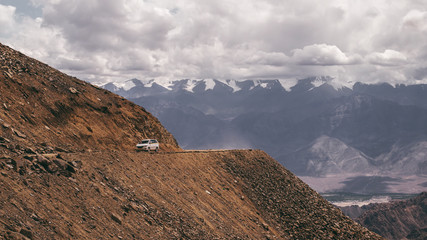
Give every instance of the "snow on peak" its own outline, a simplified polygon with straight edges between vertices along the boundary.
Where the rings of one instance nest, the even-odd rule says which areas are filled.
[[[288,92],[290,92],[292,87],[294,87],[298,82],[299,81],[295,78],[291,78],[293,79],[279,79],[278,81],[284,89]]]
[[[252,82],[249,91],[257,87],[267,89],[271,89],[280,86],[285,90],[289,92],[300,80],[293,78],[289,78],[287,79],[263,80],[239,80],[229,79],[225,80],[215,79],[185,79],[179,80],[157,79],[141,80],[133,79],[122,82],[114,82],[113,84],[119,89],[127,91],[136,86],[142,86],[149,88],[156,84],[161,86],[171,91],[178,88],[189,92],[194,92],[195,87],[202,83],[204,84],[204,91],[213,90],[217,84],[221,83],[231,88],[234,93],[242,90],[242,82]],[[353,85],[353,82],[327,76],[318,76],[310,78],[302,79],[301,80],[309,80],[313,86],[310,90],[312,90],[325,84],[332,86],[336,90],[340,90],[344,88],[348,88],[352,89]]]
[[[216,84],[214,79],[205,79],[203,80],[206,86],[205,89],[205,91],[210,90],[212,90],[215,86]]]
[[[250,89],[252,89],[258,86],[265,89],[267,88],[271,88],[271,85],[270,87],[268,81],[270,80],[253,80],[254,86]]]
[[[216,83],[214,79],[204,79],[194,80],[186,79],[182,89],[187,91],[190,92],[194,93],[194,89],[198,84],[203,83],[205,84],[205,88],[204,91],[211,90],[215,88]],[[173,85],[173,81],[172,80],[171,85]]]
[[[226,84],[233,89],[233,92],[236,92],[241,90],[241,88],[237,85],[237,81],[235,80],[226,80],[225,83]]]
[[[155,83],[155,80],[153,79],[150,80],[143,83],[144,85],[144,87],[152,87],[153,83]]]
[[[344,88],[348,88],[352,89],[353,85],[354,84],[350,81],[340,80],[339,78],[335,78],[327,76],[317,76],[311,82],[314,86],[311,90],[314,88],[316,88],[324,84],[327,84],[331,86],[336,90],[340,90]]]
[[[169,90],[172,90],[173,82],[173,81],[162,80],[153,79],[149,80],[141,81],[146,88],[150,88],[152,87],[154,83],[163,87]]]
[[[189,92],[193,92],[194,87],[199,83],[199,80],[186,80],[186,83],[184,89],[185,90]]]
[[[333,79],[329,77],[319,76],[317,76],[311,83],[315,86],[313,87],[318,87],[326,83],[327,83]]]
[[[122,82],[114,82],[113,85],[115,85],[118,89],[122,89],[126,91],[127,91],[136,86],[135,82],[133,82],[137,79],[132,79]]]
[[[344,88],[347,88],[352,89],[354,84],[352,81],[349,81],[341,80],[337,78],[333,78],[327,83],[330,85],[336,90],[340,90]]]

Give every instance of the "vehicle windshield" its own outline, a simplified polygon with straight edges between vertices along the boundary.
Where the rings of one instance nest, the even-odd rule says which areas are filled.
[[[141,141],[141,144],[145,144],[149,143],[149,140],[145,140]]]

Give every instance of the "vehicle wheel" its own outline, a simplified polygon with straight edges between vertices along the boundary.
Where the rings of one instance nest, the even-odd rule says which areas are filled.
[[[155,150],[157,152],[159,152],[159,148],[157,146]]]

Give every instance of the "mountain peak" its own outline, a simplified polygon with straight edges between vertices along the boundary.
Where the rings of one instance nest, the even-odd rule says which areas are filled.
[[[144,80],[133,79],[122,82],[107,83],[101,87],[112,90],[116,92],[127,91],[135,87],[151,88],[154,83],[170,91],[184,91],[194,93],[201,93],[211,91],[220,90],[234,93],[237,92],[246,92],[260,89],[285,91],[289,92],[295,89],[299,89],[302,85],[306,92],[322,86],[329,85],[337,91],[347,88],[352,88],[351,82],[346,83],[342,83],[336,79],[328,76],[318,76],[299,80],[295,79],[267,79],[245,80],[241,80],[227,79],[223,80],[219,79],[192,79],[170,80],[156,79]]]
[[[313,76],[315,77],[311,77],[303,79],[298,80],[297,84],[293,87],[290,89],[297,89],[305,91],[311,91],[317,88],[324,86],[328,86],[332,87],[335,91],[339,91],[345,89],[352,89],[353,87],[353,83],[351,82],[345,82],[341,81],[338,79],[328,76]]]

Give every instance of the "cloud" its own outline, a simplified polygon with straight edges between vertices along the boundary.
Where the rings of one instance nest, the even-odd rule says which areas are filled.
[[[251,65],[255,64],[257,65],[276,66],[280,67],[290,63],[289,58],[288,56],[281,52],[272,52],[256,51],[254,52],[248,56],[247,55],[245,60],[243,60],[246,64]]]
[[[70,74],[89,81],[124,81],[134,77],[142,79],[161,78],[171,79],[190,78],[223,78],[227,79],[266,78],[290,79],[316,75],[328,75],[348,81],[378,82],[384,81],[409,83],[427,81],[424,73],[427,62],[426,20],[427,7],[421,0],[397,1],[391,4],[386,0],[366,1],[334,0],[323,2],[312,0],[286,1],[267,0],[231,2],[227,0],[207,1],[179,0],[161,0],[151,1],[129,0],[30,0],[41,16],[25,15],[26,8],[0,6],[0,41]]]
[[[60,1],[56,4],[48,5],[44,10],[44,25],[60,28],[64,36],[68,41],[76,46],[92,51],[99,51],[120,50],[123,46],[153,49],[162,48],[167,37],[168,32],[172,29],[173,22],[169,11],[157,7],[143,1],[105,0],[101,1],[97,0],[87,0],[83,1]]]
[[[320,65],[324,66],[337,65],[347,65],[356,64],[360,62],[361,60],[359,56],[352,56],[348,57],[336,46],[329,45],[325,44],[313,44],[315,45],[306,46],[302,49],[296,49],[292,50],[292,60],[296,63],[302,65]]]
[[[367,59],[371,64],[385,66],[398,66],[406,64],[408,61],[406,57],[406,56],[399,52],[394,50],[386,49],[383,53],[379,53],[377,52],[367,55]]]
[[[422,80],[427,78],[427,67],[420,67],[422,68],[418,68],[414,70],[413,74],[415,79],[418,80]]]
[[[62,54],[66,54],[68,52],[64,49],[65,41],[60,35],[60,33],[56,28],[43,27],[42,24],[43,20],[39,18],[34,19],[21,14],[17,14],[14,7],[0,5],[0,18],[3,18],[2,28],[0,28],[0,40],[1,42],[21,51],[30,56],[49,63],[54,63],[56,58]],[[7,10],[5,14],[5,9]]]
[[[8,6],[0,5],[0,27],[1,25],[0,32],[0,36],[7,36],[13,28],[14,23],[15,25],[14,16],[16,8],[12,6]]]
[[[403,20],[402,24],[404,28],[412,28],[418,31],[425,32],[427,31],[427,11],[413,10],[412,10],[406,14],[403,18]]]

